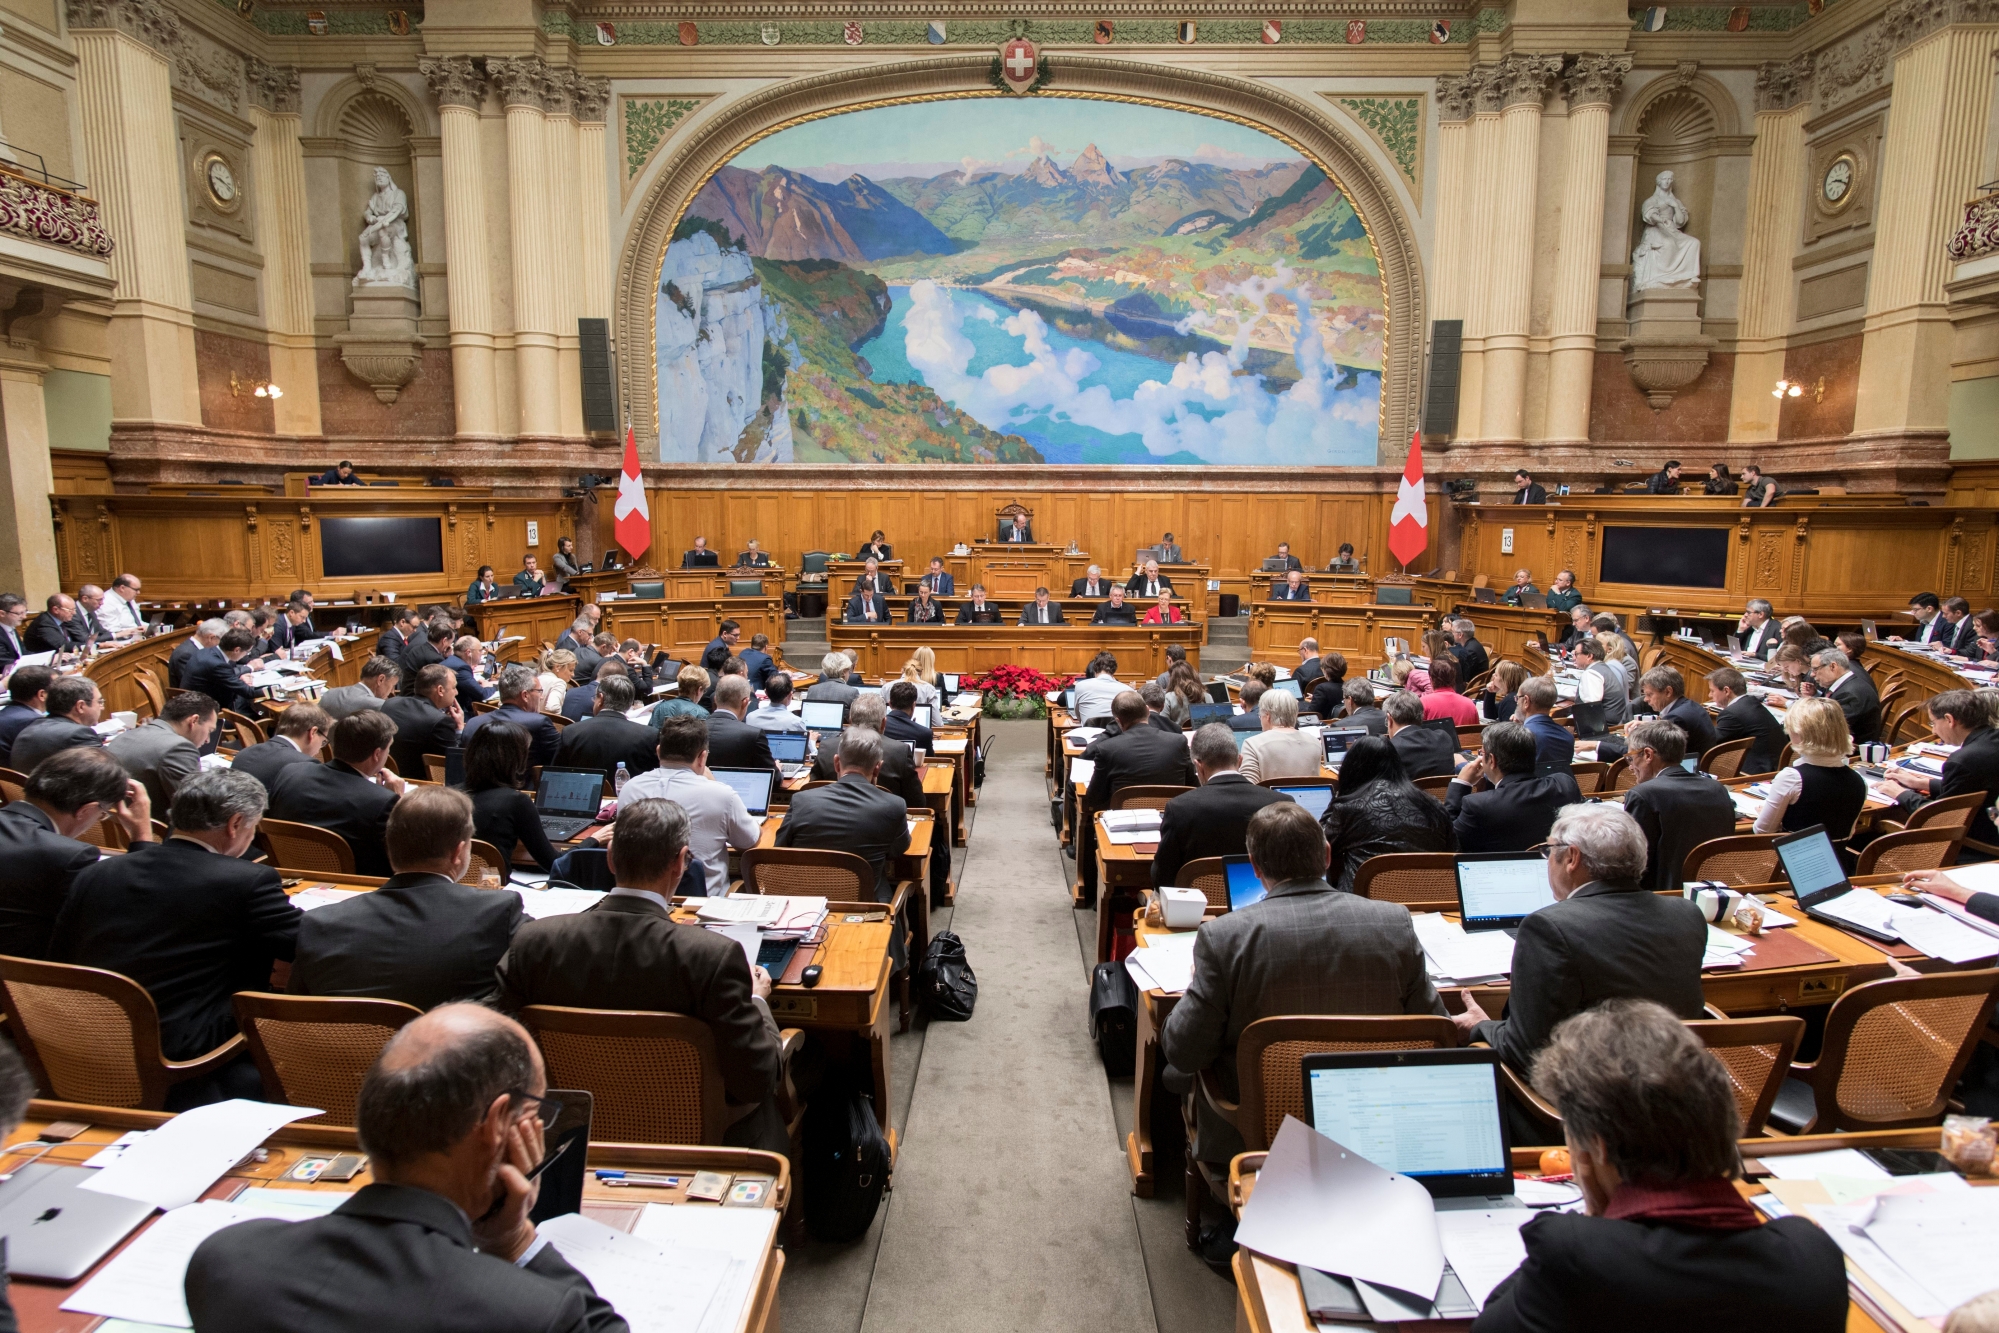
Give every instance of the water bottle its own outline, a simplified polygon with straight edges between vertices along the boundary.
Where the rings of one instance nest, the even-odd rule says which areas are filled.
[[[621,761],[616,766],[613,780],[614,794],[621,794],[631,776],[625,762]]]

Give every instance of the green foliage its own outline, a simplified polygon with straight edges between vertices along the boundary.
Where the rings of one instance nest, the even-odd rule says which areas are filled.
[[[1417,159],[1422,110],[1421,98],[1374,98],[1340,97],[1338,103],[1371,131],[1388,154],[1395,160],[1405,179],[1415,182],[1417,173]],[[1481,18],[1494,11],[1482,11]]]
[[[626,180],[636,178],[649,162],[654,151],[677,123],[701,104],[699,99],[627,97],[623,105],[625,142]]]
[[[737,250],[745,248],[743,240],[732,233],[719,221],[690,214],[684,215],[674,231],[671,240],[679,241],[700,233],[707,233],[715,239],[719,247],[726,250]]]

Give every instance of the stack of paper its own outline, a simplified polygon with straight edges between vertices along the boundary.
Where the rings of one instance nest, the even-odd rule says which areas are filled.
[[[323,1209],[270,1201],[252,1203],[208,1201],[174,1209],[156,1220],[60,1306],[65,1310],[152,1325],[186,1328],[193,1324],[185,1303],[184,1288],[188,1265],[201,1242],[225,1227],[256,1219],[302,1221],[323,1215]],[[245,1191],[262,1195],[285,1193],[312,1197],[301,1191]]]
[[[1424,949],[1427,968],[1433,977],[1462,984],[1500,979],[1510,974],[1514,940],[1502,930],[1466,932],[1460,924],[1435,913],[1422,913],[1412,917],[1418,938]]]
[[[1895,907],[1891,914],[1891,928],[1901,940],[1931,957],[1954,964],[1960,964],[1999,955],[1999,937],[1973,927],[1948,914],[1931,910]]]
[[[293,906],[302,911],[309,911],[360,896],[366,890],[350,890],[334,888],[329,886],[317,886],[292,895],[290,900]]]
[[[632,1238],[652,1244],[667,1254],[688,1254],[707,1264],[721,1263],[720,1279],[699,1321],[672,1324],[675,1333],[735,1333],[754,1292],[756,1276],[770,1245],[780,1214],[774,1209],[714,1208],[649,1204],[633,1228]],[[619,1308],[635,1329],[643,1326],[632,1321],[631,1313]]]
[[[1728,933],[1709,923],[1707,942],[1702,965],[1704,970],[1738,968],[1745,964],[1741,956],[1754,948],[1754,939]]]
[[[1942,1188],[1921,1192],[1887,1192],[1853,1205],[1803,1208],[1825,1229],[1857,1267],[1917,1317],[1938,1322],[1951,1310],[1992,1287],[1991,1256],[1999,1245],[1999,1190]]]
[[[526,914],[533,920],[581,912],[593,906],[605,896],[602,892],[572,888],[551,888],[541,889],[527,888],[520,885],[510,885],[509,889],[521,896]]]
[[[1158,989],[1170,993],[1183,993],[1192,981],[1193,947],[1197,932],[1189,931],[1147,936],[1143,946],[1134,950],[1126,959],[1127,970],[1140,990]]]
[[[185,1111],[131,1147],[80,1188],[175,1209],[192,1202],[284,1124],[323,1113],[318,1109],[234,1099]]]
[[[1094,775],[1095,762],[1078,757],[1072,759],[1070,765],[1070,781],[1073,786],[1086,789]]]
[[[1090,742],[1104,735],[1105,729],[1101,727],[1089,726],[1072,728],[1066,733],[1066,740],[1078,746],[1085,746]]]
[[[1893,908],[1886,899],[1869,889],[1853,889],[1836,898],[1814,903],[1811,910],[1839,921],[1884,933],[1894,933],[1892,920]]]
[[[726,897],[704,899],[696,908],[697,918],[706,923],[751,925],[759,927],[774,926],[785,910],[785,899],[780,896],[743,894]]]

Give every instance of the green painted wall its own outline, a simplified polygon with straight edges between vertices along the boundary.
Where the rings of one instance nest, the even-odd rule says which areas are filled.
[[[46,373],[44,388],[45,405],[52,448],[108,451],[112,417],[110,377],[82,372],[53,369]]]

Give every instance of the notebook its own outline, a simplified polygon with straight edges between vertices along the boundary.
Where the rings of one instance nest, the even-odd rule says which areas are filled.
[[[573,770],[544,767],[541,772],[536,795],[536,807],[545,835],[553,842],[568,840],[596,821],[601,805],[605,778],[601,770]]]
[[[1275,790],[1289,797],[1309,811],[1316,821],[1323,817],[1335,793],[1335,788],[1325,785],[1301,785],[1297,786],[1279,786]]]
[[[765,735],[772,758],[779,766],[785,779],[789,780],[809,766],[809,738],[805,732],[770,732]]]
[[[1218,722],[1226,724],[1234,715],[1234,705],[1225,702],[1219,703],[1211,703],[1190,705],[1188,724],[1190,728],[1197,728],[1206,724]]]
[[[1240,910],[1263,900],[1267,893],[1267,888],[1256,874],[1247,856],[1225,858],[1225,874],[1231,912]]]
[[[1459,908],[1465,931],[1501,929],[1512,935],[1527,916],[1555,901],[1548,878],[1546,861],[1538,852],[1459,854],[1456,865]]]
[[[1321,730],[1320,735],[1324,748],[1325,760],[1328,766],[1336,766],[1350,747],[1370,733],[1364,728],[1342,728],[1328,727]]]
[[[838,731],[843,726],[847,707],[846,703],[838,701],[808,701],[802,702],[800,715],[803,723],[809,730],[822,731]]]
[[[1898,942],[1899,935],[1853,919],[1855,914],[1827,910],[1836,900],[1855,890],[1823,825],[1816,826],[1777,838],[1773,844],[1800,906],[1808,916],[1885,943]],[[1871,888],[1857,891],[1874,897]]]
[[[152,1204],[77,1188],[97,1175],[92,1169],[37,1161],[18,1168],[0,1186],[0,1239],[4,1239],[6,1265],[9,1275],[63,1282],[75,1281],[154,1212]]]
[[[1478,1207],[1517,1207],[1505,1134],[1497,1051],[1482,1049],[1359,1052],[1307,1055],[1301,1065],[1307,1119],[1312,1127],[1382,1168],[1416,1179],[1438,1200],[1479,1197]]]
[[[777,775],[772,769],[749,769],[711,768],[710,773],[717,780],[728,786],[741,797],[750,815],[759,818],[769,812]]]

